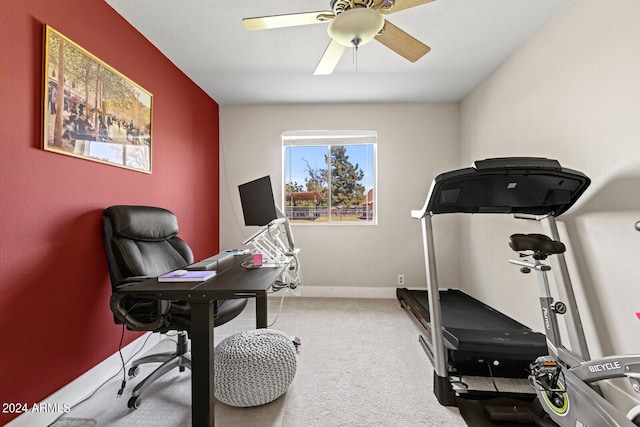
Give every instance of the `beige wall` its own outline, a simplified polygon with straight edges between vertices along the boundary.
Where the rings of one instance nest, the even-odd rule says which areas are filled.
[[[281,201],[282,171],[281,132],[289,130],[341,129],[372,129],[378,131],[378,226],[353,226],[339,225],[327,226],[293,225],[297,247],[303,248],[300,254],[307,294],[317,294],[319,287],[329,287],[328,294],[362,296],[394,296],[397,274],[405,274],[407,286],[423,287],[425,280],[424,264],[421,257],[420,223],[410,217],[410,210],[422,208],[432,178],[438,173],[457,167],[459,154],[458,103],[448,104],[309,105],[225,106],[220,107],[221,175],[221,248],[235,247],[257,229],[243,225],[237,185],[265,175],[271,175],[276,202]],[[441,275],[453,287],[457,286],[457,229],[454,218],[444,222],[437,232]]]
[[[640,233],[634,230],[634,223],[640,219],[640,24],[640,3],[636,0],[616,0],[615,4],[592,0],[575,0],[554,20],[520,49],[461,103],[461,160],[464,165],[478,158],[510,156],[541,156],[558,159],[563,166],[582,171],[592,179],[592,183],[579,204],[563,216],[568,235],[570,265],[592,356],[640,352],[640,320],[635,314],[640,311]],[[500,310],[518,316],[519,320],[538,328],[542,326],[535,299],[537,291],[534,277],[522,275],[506,262],[511,253],[507,245],[508,234],[519,231],[531,232],[540,231],[538,226],[502,216],[489,218],[464,218],[462,226],[461,259],[470,260],[469,268],[461,272],[461,287]],[[489,245],[491,253],[483,249],[485,240]]]

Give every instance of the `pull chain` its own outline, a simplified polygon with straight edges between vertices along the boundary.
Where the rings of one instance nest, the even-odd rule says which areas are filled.
[[[357,73],[358,71],[358,46],[355,46],[354,50],[353,51],[353,62],[355,65],[355,69]]]
[[[352,41],[353,46],[354,44],[353,58],[353,62],[355,65],[356,72],[358,72],[358,59],[357,55],[358,51],[358,48],[361,42],[361,39],[357,38],[354,38]]]

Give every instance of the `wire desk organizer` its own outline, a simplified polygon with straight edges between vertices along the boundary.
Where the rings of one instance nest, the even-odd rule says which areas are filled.
[[[296,289],[302,282],[302,278],[298,256],[299,249],[295,249],[288,219],[284,218],[279,218],[272,221],[242,243],[244,245],[249,245],[253,248],[252,252],[262,254],[262,267],[277,267],[288,264],[289,268],[285,269],[279,281],[276,281],[273,286],[275,291],[283,288]],[[248,268],[254,268],[251,260],[249,260],[242,265]]]

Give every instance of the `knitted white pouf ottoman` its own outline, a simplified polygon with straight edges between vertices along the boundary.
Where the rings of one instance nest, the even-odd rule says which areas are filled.
[[[220,401],[231,406],[240,407],[249,407],[262,405],[271,402],[285,393],[293,380],[296,370],[297,360],[295,347],[290,338],[282,332],[269,329],[256,329],[237,333],[222,340],[215,348],[214,357],[215,397]]]

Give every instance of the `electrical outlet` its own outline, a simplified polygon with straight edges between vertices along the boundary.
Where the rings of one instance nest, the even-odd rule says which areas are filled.
[[[397,285],[404,285],[405,283],[405,278],[404,274],[398,274],[397,277]]]

